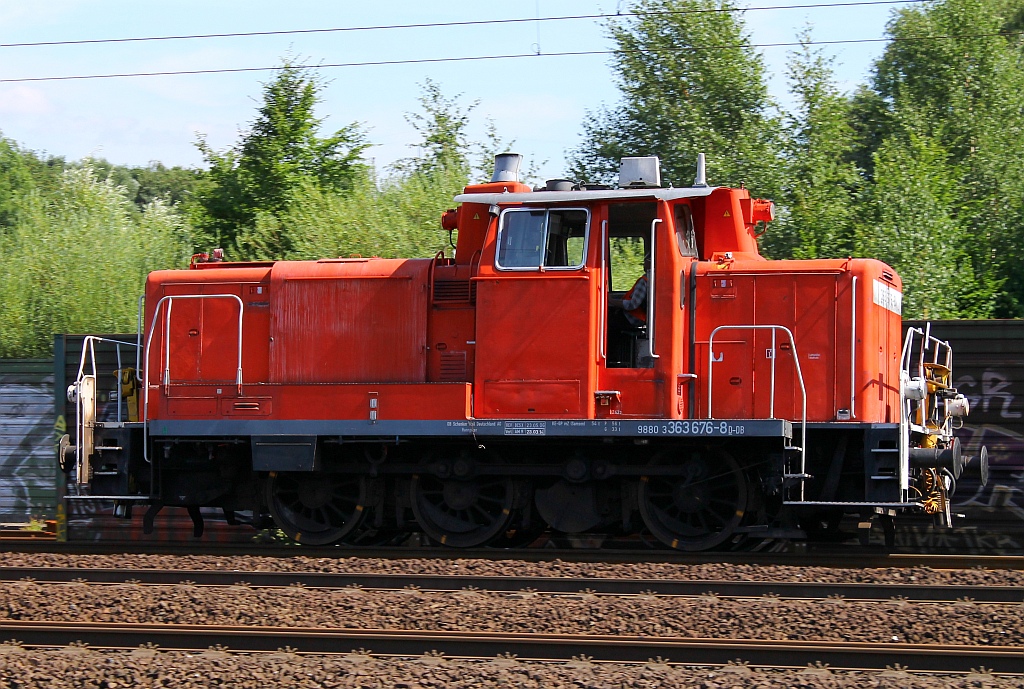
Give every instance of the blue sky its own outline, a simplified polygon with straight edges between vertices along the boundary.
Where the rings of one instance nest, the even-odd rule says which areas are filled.
[[[572,57],[535,57],[511,60],[321,69],[327,84],[319,111],[329,130],[355,121],[364,124],[374,145],[369,155],[380,168],[413,152],[407,145],[417,138],[403,116],[416,108],[420,85],[428,77],[467,105],[477,100],[471,135],[481,137],[486,117],[547,177],[562,176],[565,152],[578,144],[584,113],[618,98],[607,55]],[[40,82],[0,83],[0,133],[27,148],[73,159],[93,156],[132,166],[157,161],[170,165],[201,165],[194,141],[202,134],[216,150],[231,146],[253,118],[270,71],[228,74]],[[0,79],[68,75],[275,66],[288,53],[318,64],[525,53],[603,50],[612,47],[599,20],[573,20],[499,25],[41,47],[0,47]],[[505,5],[463,1],[413,2],[409,0],[346,1],[176,0],[161,3],[135,0],[0,0],[0,44],[27,42],[364,26],[613,13],[628,6],[625,1],[546,0]],[[880,38],[894,5],[747,12],[746,22],[755,44],[790,42],[810,23],[816,41]],[[826,46],[826,53],[835,57],[839,85],[848,90],[863,82],[884,43]],[[788,48],[764,48],[774,97],[786,103],[785,62]],[[784,3],[747,0],[745,7],[805,3],[809,0],[788,0]]]

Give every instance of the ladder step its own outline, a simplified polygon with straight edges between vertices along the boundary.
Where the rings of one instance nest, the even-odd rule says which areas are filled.
[[[898,453],[900,449],[892,448],[872,448],[871,452],[876,453]]]
[[[803,448],[799,446],[785,446],[784,449],[785,451],[798,452],[802,452]]]

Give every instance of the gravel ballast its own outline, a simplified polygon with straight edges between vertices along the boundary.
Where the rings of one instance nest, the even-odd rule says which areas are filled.
[[[836,600],[722,599],[712,596],[688,597],[533,594],[529,592],[508,594],[470,590],[457,592],[391,591],[290,587],[268,589],[243,586],[47,584],[19,581],[0,588],[0,619],[23,621],[83,621],[245,626],[431,630],[563,634],[596,634],[699,637],[705,638],[930,643],[1007,646],[1024,644],[1024,606],[974,603],[910,603],[900,600],[873,602]]]
[[[461,689],[659,689],[671,687],[691,687],[703,689],[823,687],[829,689],[845,689],[878,687],[912,689],[1020,686],[1017,678],[1004,678],[982,673],[951,676],[915,674],[897,669],[875,672],[843,672],[821,667],[782,671],[758,669],[740,665],[701,668],[673,666],[657,662],[641,665],[595,663],[577,660],[564,663],[529,662],[506,658],[481,661],[450,659],[427,654],[413,659],[377,658],[361,654],[326,657],[282,653],[258,655],[233,654],[215,650],[197,654],[142,649],[130,652],[102,652],[76,647],[54,650],[29,650],[0,646],[0,689],[41,689],[59,686],[74,689],[122,689],[166,687],[193,689],[221,686],[243,689],[282,687],[301,689],[414,689],[440,688]]]
[[[244,584],[245,572],[313,572],[708,580],[772,582],[881,583],[913,585],[963,586],[966,598],[973,586],[1024,586],[1023,573],[1011,570],[934,570],[926,567],[865,569],[717,563],[697,565],[654,563],[632,564],[475,560],[233,556],[93,555],[4,553],[0,565],[14,567],[58,567],[175,570],[186,580],[188,570],[237,571],[239,583],[231,586],[57,583],[22,580],[0,586],[0,621],[77,621],[258,626],[640,635],[743,639],[1024,646],[1024,604],[922,603],[897,599],[873,601],[720,598],[712,595],[694,597],[575,594],[501,593],[474,590],[436,592],[414,589],[382,591],[357,588],[256,587]],[[361,653],[333,656],[234,653],[227,649],[188,653],[144,649],[115,652],[73,646],[57,650],[27,649],[8,642],[0,647],[0,689],[30,689],[61,686],[105,689],[144,687],[290,687],[385,688],[477,687],[607,689],[694,687],[710,689],[741,687],[1024,687],[1022,677],[996,677],[981,670],[969,675],[928,675],[895,668],[873,672],[849,672],[820,667],[782,671],[735,665],[705,668],[676,666],[657,659],[646,665],[595,663],[582,659],[561,663],[535,662],[510,658],[476,661],[427,655],[417,658],[374,657]]]
[[[625,578],[630,579],[730,580],[734,581],[917,584],[967,586],[1024,586],[1024,571],[996,569],[935,569],[920,566],[912,567],[867,568],[710,563],[704,564],[569,562],[561,560],[542,561],[467,559],[456,560],[423,558],[394,559],[349,557],[329,558],[298,555],[294,557],[124,554],[112,555],[80,555],[57,553],[2,553],[0,557],[0,567],[56,567],[238,571],[456,575]]]

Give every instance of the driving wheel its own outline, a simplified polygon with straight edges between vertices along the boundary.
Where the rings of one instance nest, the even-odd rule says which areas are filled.
[[[336,543],[358,528],[367,512],[368,482],[365,477],[340,474],[282,472],[271,475],[266,484],[266,499],[272,517],[280,529],[295,541],[310,545],[326,545]]]
[[[666,454],[655,458],[652,464],[661,467],[670,466],[679,470],[666,475],[653,474],[641,477],[638,492],[639,508],[646,526],[660,541],[674,549],[696,551],[713,548],[723,543],[733,535],[744,518],[747,502],[747,481],[736,461],[724,451],[693,451],[685,454]]]

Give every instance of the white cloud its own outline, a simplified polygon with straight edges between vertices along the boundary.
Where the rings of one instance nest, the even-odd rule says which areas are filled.
[[[0,85],[0,113],[12,115],[48,115],[54,113],[54,106],[41,89],[23,84],[14,84],[12,85]]]

